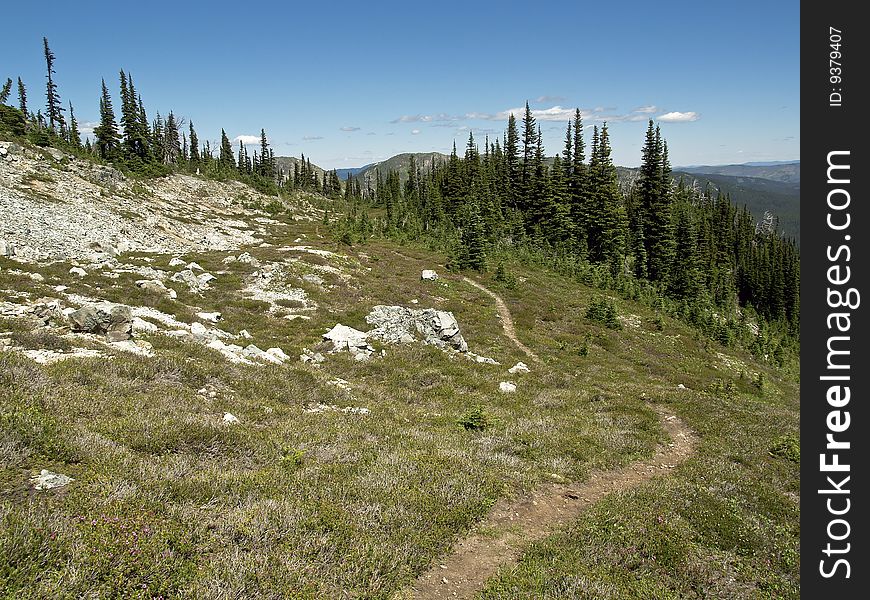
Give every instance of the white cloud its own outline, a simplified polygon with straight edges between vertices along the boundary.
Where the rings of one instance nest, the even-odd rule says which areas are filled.
[[[340,130],[344,132],[352,132],[359,131],[361,127],[348,126],[344,126],[346,127],[341,127]]]
[[[79,130],[82,135],[88,135],[93,134],[93,129],[99,126],[99,122],[93,122],[87,121],[82,123],[78,124]]]
[[[699,113],[690,111],[686,112],[673,111],[664,114],[657,117],[657,120],[664,122],[688,122],[697,121],[700,117]]]
[[[235,137],[232,141],[235,143],[241,142],[245,145],[249,145],[260,144],[261,140],[260,135],[247,135],[243,134]]]
[[[303,136],[302,139],[304,141],[311,141],[324,139],[323,136],[313,136],[309,135],[307,136]]]
[[[659,111],[658,107],[654,105],[645,105],[647,106],[642,106],[635,109],[631,112],[637,113],[646,114],[653,114]]]
[[[412,135],[416,135],[420,134],[421,131],[418,129],[413,129],[411,132]]]
[[[543,95],[536,98],[533,102],[539,103],[562,102],[567,98],[560,96]]]

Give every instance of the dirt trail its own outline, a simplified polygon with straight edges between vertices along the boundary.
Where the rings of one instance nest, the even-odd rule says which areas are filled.
[[[411,591],[413,598],[420,600],[469,598],[483,587],[484,583],[502,566],[516,561],[524,546],[553,532],[555,528],[576,518],[586,509],[612,492],[627,490],[658,475],[666,473],[691,455],[696,447],[697,439],[690,429],[676,416],[665,414],[659,407],[655,407],[660,414],[663,426],[672,440],[669,444],[659,447],[653,457],[610,471],[593,472],[586,482],[571,484],[547,484],[535,491],[529,498],[498,501],[489,515],[476,529],[486,534],[475,532],[457,544],[450,556],[444,558],[416,581]]]
[[[490,296],[495,300],[504,331],[506,336],[513,341],[516,346],[532,359],[537,362],[541,362],[539,357],[529,348],[522,343],[517,337],[511,315],[507,306],[502,298],[479,283],[467,277],[463,277],[463,281],[477,288]]]

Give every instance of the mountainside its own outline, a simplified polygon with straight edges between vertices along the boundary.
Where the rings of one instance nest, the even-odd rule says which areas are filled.
[[[283,156],[275,158],[277,168],[279,172],[284,171],[285,175],[292,177],[293,172],[296,165],[301,163],[301,159],[296,157],[286,157]],[[313,163],[311,163],[312,170],[316,173],[321,180],[325,171],[326,170]]]
[[[354,175],[364,186],[369,182],[373,188],[377,177],[376,172],[380,172],[382,177],[392,171],[397,171],[402,182],[406,181],[408,177],[408,167],[410,163],[410,158],[413,154],[419,169],[426,170],[430,168],[434,161],[445,161],[449,159],[449,156],[438,152],[425,152],[421,153],[404,153],[396,155],[386,160],[371,164],[360,168],[359,172]]]
[[[714,192],[718,190],[729,195],[733,203],[739,206],[746,205],[758,221],[768,210],[779,218],[779,230],[788,236],[800,242],[800,182],[789,182],[757,177],[702,174],[674,171],[673,176],[676,181],[683,180],[684,184],[703,191],[709,185]]]
[[[699,191],[709,188],[715,196],[719,191],[730,196],[732,203],[739,207],[746,205],[757,222],[763,219],[766,210],[772,213],[779,219],[779,231],[799,242],[800,238],[800,184],[756,177],[733,176],[712,174],[708,175],[693,173],[677,170],[672,173],[675,184],[682,181],[685,186],[694,188]],[[639,169],[631,167],[617,167],[618,180],[621,188],[626,192],[638,179]]]
[[[338,169],[335,170],[340,180],[345,181],[350,177],[358,175],[361,172],[371,167],[374,163],[370,163],[361,167]]]
[[[238,182],[215,182],[183,174],[144,180],[56,151],[0,142],[0,549],[0,588],[14,598],[441,598],[454,587],[489,598],[567,597],[589,597],[750,597],[761,589],[796,598],[799,590],[799,375],[703,336],[669,313],[556,274],[533,261],[508,256],[496,272],[447,272],[444,257],[414,242],[372,238],[348,246],[325,225],[318,195],[265,196]],[[749,318],[730,323],[747,337],[759,334]]]
[[[676,171],[695,174],[732,176],[737,177],[746,177],[766,179],[785,183],[800,184],[800,161],[781,163],[767,163],[763,164],[755,163],[728,165],[704,166],[675,167]]]

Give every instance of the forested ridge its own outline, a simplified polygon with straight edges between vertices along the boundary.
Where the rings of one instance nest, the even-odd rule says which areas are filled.
[[[628,187],[618,185],[607,124],[593,126],[588,156],[581,111],[567,125],[563,152],[547,162],[544,155],[540,131],[527,104],[521,123],[511,114],[502,140],[484,140],[483,152],[471,132],[462,156],[455,148],[447,160],[423,171],[412,162],[404,184],[396,172],[378,173],[373,184],[351,183],[344,192],[349,205],[341,226],[343,240],[353,243],[374,234],[411,240],[423,238],[449,254],[452,268],[482,270],[493,268],[505,279],[503,261],[514,255],[545,263],[559,271],[635,299],[642,299],[694,324],[726,345],[741,341],[759,355],[781,363],[787,350],[798,350],[800,255],[795,241],[779,235],[772,220],[756,221],[746,207],[735,207],[728,196],[695,189],[673,181],[667,147],[659,127],[649,120],[638,177]]]

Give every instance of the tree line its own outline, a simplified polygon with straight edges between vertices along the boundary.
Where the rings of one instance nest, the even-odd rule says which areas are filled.
[[[18,106],[7,105],[14,85],[10,77],[0,89],[0,131],[25,139],[38,146],[54,146],[79,156],[106,162],[133,174],[148,176],[159,176],[178,171],[198,174],[215,179],[233,178],[250,184],[262,192],[277,195],[282,188],[290,190],[302,189],[332,195],[339,193],[342,187],[335,171],[321,178],[304,158],[301,167],[297,162],[295,172],[284,172],[277,168],[274,152],[268,141],[265,130],[261,128],[259,149],[249,153],[246,145],[240,139],[236,149],[223,128],[216,148],[209,140],[202,143],[192,121],[186,122],[171,110],[164,116],[157,112],[150,118],[131,74],[120,69],[117,95],[113,96],[105,80],[101,81],[99,96],[99,122],[93,129],[93,143],[88,136],[83,141],[72,103],[63,104],[55,80],[55,56],[46,38],[42,38],[46,67],[46,105],[35,110],[28,103],[28,90],[21,78],[17,78]]]

